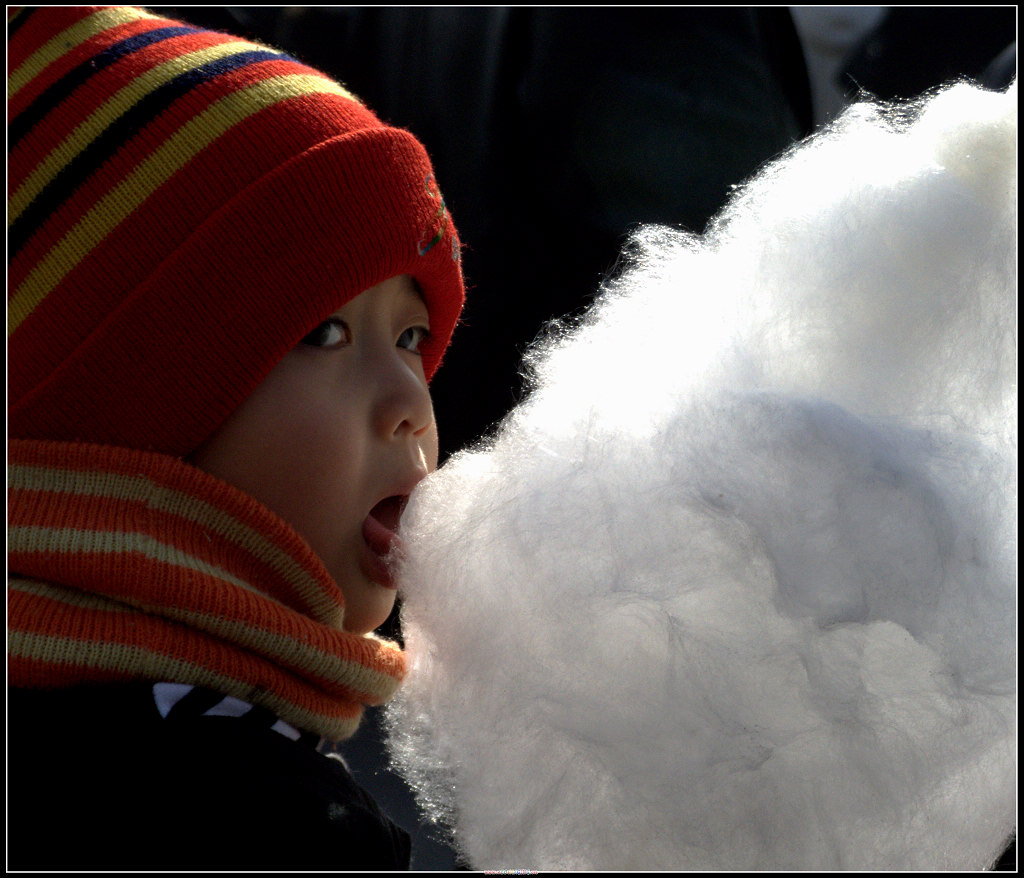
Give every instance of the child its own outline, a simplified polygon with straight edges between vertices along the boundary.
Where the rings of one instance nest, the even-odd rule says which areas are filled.
[[[458,242],[423,148],[408,132],[386,126],[341,86],[279,51],[126,7],[9,9],[9,370],[8,837],[11,868],[408,868],[409,839],[316,743],[344,739],[356,730],[364,704],[380,704],[392,694],[405,673],[401,649],[371,633],[388,615],[396,595],[386,561],[407,494],[436,463],[437,440],[427,383],[440,363],[464,301]]]

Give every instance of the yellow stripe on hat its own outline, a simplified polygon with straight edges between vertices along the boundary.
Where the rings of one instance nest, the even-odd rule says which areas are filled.
[[[77,127],[36,166],[8,200],[8,227],[12,224],[50,181],[109,126],[142,99],[170,80],[212,61],[252,51],[253,43],[229,42],[188,53],[174,58],[145,72],[121,89]]]
[[[91,37],[108,29],[135,21],[149,19],[158,20],[163,17],[132,7],[112,7],[100,10],[82,19],[53,37],[10,73],[8,80],[8,100],[12,99],[26,84],[30,82],[51,64]]]
[[[8,337],[32,311],[79,263],[98,244],[158,188],[197,154],[236,125],[273,103],[312,94],[335,94],[352,100],[351,92],[320,75],[292,74],[267,79],[231,93],[211,105],[179,129],[155,152],[92,208],[47,254],[11,295],[8,310]]]

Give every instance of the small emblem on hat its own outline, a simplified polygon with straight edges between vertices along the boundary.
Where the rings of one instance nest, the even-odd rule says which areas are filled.
[[[418,247],[418,252],[421,257],[431,250],[443,237],[448,227],[448,217],[445,203],[433,175],[429,174],[425,180],[425,188],[427,192],[438,204],[438,209],[434,216],[434,220],[437,225],[433,234],[427,243],[423,243],[426,238],[431,235],[430,229],[422,233]],[[457,258],[457,249],[453,247],[453,258]]]

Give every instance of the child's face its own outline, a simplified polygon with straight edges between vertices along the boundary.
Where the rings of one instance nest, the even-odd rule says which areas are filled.
[[[401,275],[372,287],[336,311],[275,367],[263,382],[190,459],[196,466],[244,490],[286,520],[313,547],[343,591],[345,602],[344,629],[363,634],[383,624],[392,608],[396,592],[380,560],[397,522],[398,501],[389,498],[404,497],[437,463],[438,443],[433,411],[418,345],[429,324],[427,308],[409,276]]]

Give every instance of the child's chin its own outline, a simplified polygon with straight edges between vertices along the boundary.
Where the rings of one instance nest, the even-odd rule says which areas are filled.
[[[365,635],[371,633],[386,622],[394,606],[396,594],[395,588],[386,586],[367,578],[360,583],[359,594],[353,598],[351,595],[352,589],[346,589],[346,606],[342,629],[352,634]]]

